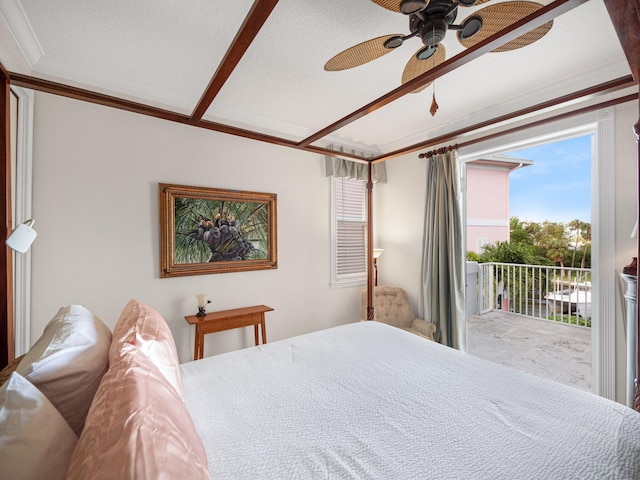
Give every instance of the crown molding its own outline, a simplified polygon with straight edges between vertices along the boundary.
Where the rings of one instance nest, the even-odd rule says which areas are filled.
[[[41,59],[44,55],[43,49],[29,21],[19,0],[0,0],[0,16],[6,25],[9,31],[21,53],[32,69]]]

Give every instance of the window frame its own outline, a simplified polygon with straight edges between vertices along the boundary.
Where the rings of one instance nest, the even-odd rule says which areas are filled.
[[[331,186],[331,220],[331,272],[330,287],[337,288],[366,285],[367,279],[367,228],[368,224],[366,204],[367,200],[365,183],[359,180],[332,176],[330,184]],[[338,210],[339,206],[338,197],[338,182],[356,182],[362,186],[362,216],[359,218],[346,216],[343,221],[353,224],[362,224],[364,241],[362,252],[363,254],[362,260],[363,266],[363,270],[355,273],[339,273],[339,268],[338,255],[339,249],[338,234],[340,218]]]

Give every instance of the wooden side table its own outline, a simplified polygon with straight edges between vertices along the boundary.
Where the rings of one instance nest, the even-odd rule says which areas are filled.
[[[213,333],[238,328],[250,326],[254,326],[255,345],[259,345],[259,338],[258,325],[261,329],[262,344],[267,343],[266,336],[265,312],[273,311],[273,308],[263,305],[254,306],[214,312],[208,313],[204,316],[197,316],[195,315],[185,316],[185,320],[191,325],[195,325],[196,329],[195,336],[194,360],[202,359],[204,355],[204,336],[209,333]]]

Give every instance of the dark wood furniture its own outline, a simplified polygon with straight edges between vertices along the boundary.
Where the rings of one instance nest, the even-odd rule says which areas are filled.
[[[203,316],[199,316],[195,315],[185,316],[185,320],[191,325],[195,325],[196,329],[195,335],[194,360],[202,359],[204,355],[204,336],[209,333],[213,333],[238,328],[254,326],[255,345],[259,345],[259,325],[261,330],[261,338],[263,344],[267,342],[266,337],[265,313],[269,311],[273,311],[273,308],[263,305],[254,306],[227,310],[208,313]]]

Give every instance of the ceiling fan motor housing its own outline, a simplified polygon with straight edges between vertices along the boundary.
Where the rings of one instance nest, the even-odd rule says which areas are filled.
[[[419,35],[425,46],[434,46],[441,42],[445,37],[448,27],[445,21],[440,19],[432,19],[422,23]]]
[[[434,46],[438,44],[445,38],[447,30],[453,23],[457,16],[457,3],[450,0],[432,0],[428,4],[425,9],[411,15],[409,25],[410,31],[417,34],[421,39],[424,45],[429,46]]]

